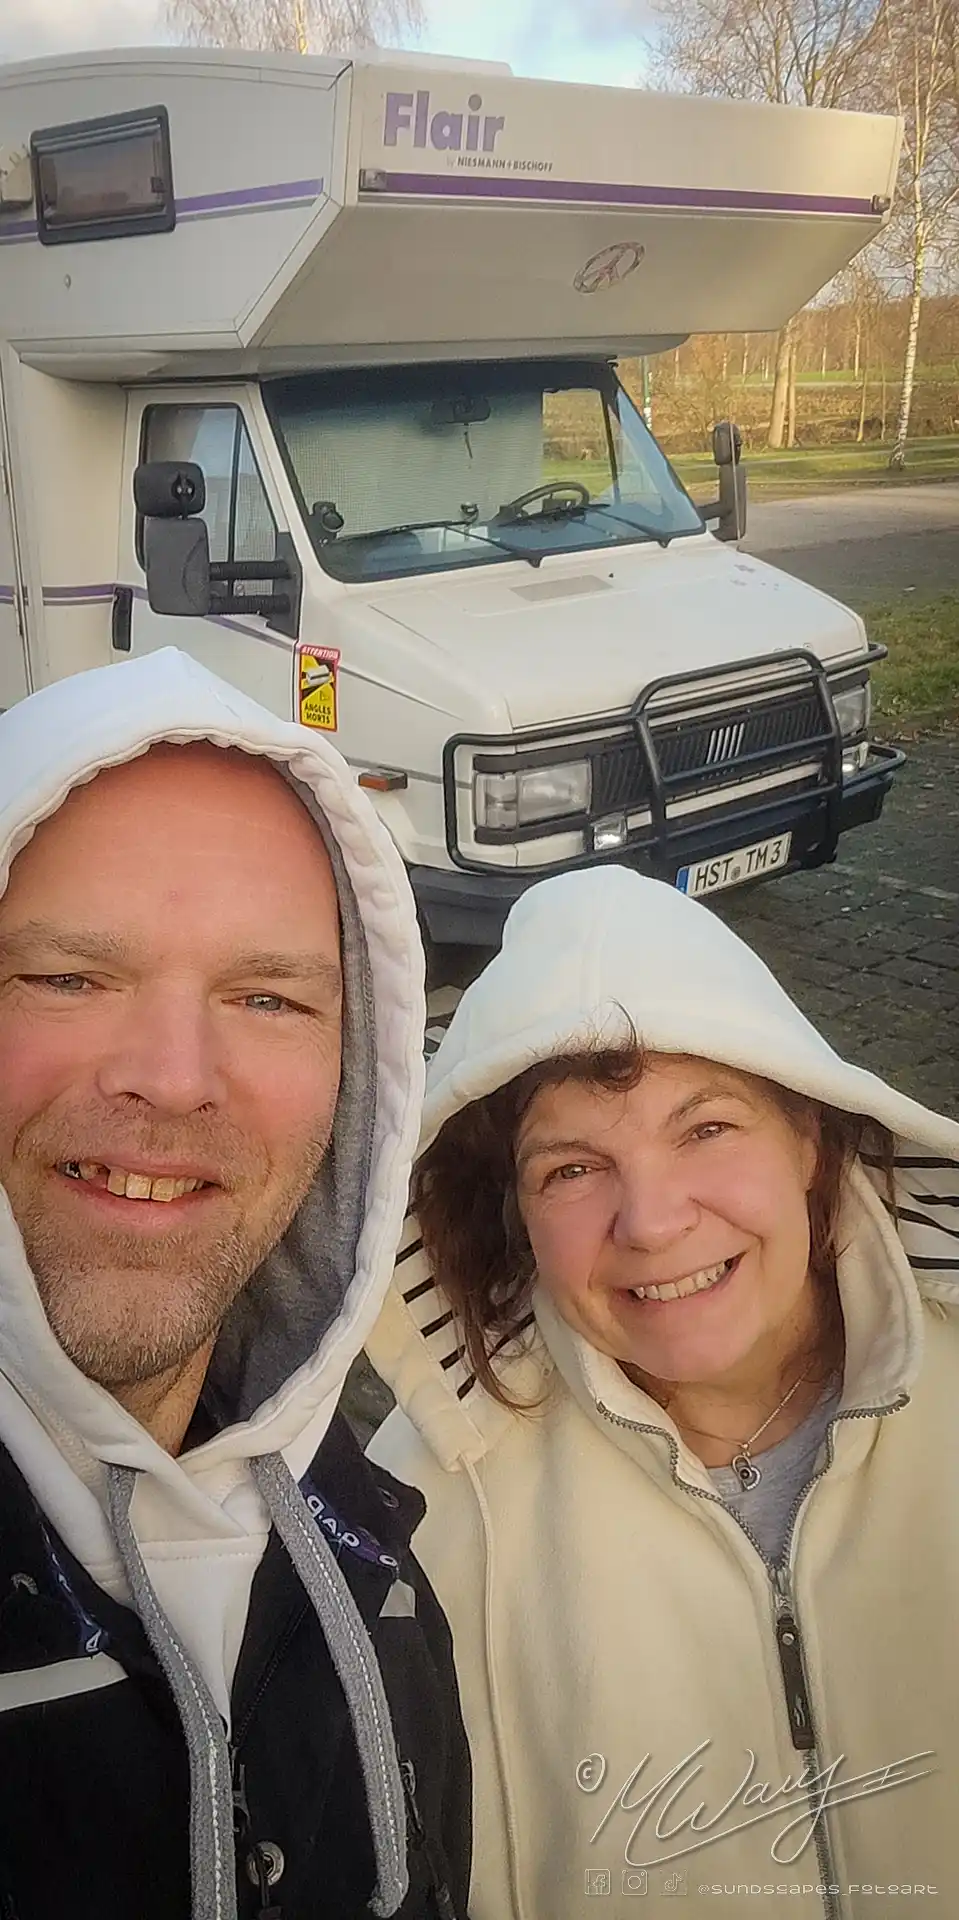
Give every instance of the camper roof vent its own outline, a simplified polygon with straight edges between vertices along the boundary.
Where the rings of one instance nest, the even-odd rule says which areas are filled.
[[[33,185],[29,154],[26,149],[13,150],[0,148],[0,210],[15,209],[22,210],[31,206],[33,201]]]

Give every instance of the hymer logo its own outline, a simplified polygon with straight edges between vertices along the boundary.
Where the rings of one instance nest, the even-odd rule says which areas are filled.
[[[431,92],[422,89],[414,93],[388,92],[386,96],[384,123],[384,146],[397,147],[401,136],[411,136],[412,147],[424,149],[431,145],[434,150],[489,154],[494,151],[496,140],[506,124],[505,116],[482,113],[483,99],[477,92],[469,96],[466,113],[443,109],[433,110]]]

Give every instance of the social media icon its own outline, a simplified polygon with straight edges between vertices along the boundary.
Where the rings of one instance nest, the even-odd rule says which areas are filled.
[[[624,1868],[622,1875],[622,1895],[633,1896],[647,1895],[648,1890],[648,1878],[646,1870]]]
[[[663,1892],[665,1896],[684,1896],[688,1893],[687,1877],[685,1873],[674,1872],[665,1878]]]
[[[585,1881],[586,1895],[608,1896],[611,1892],[611,1875],[608,1869],[591,1868],[586,1870]]]

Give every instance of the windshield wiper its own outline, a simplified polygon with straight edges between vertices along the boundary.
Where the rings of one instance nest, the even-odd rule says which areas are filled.
[[[646,522],[636,520],[614,511],[608,503],[596,500],[572,501],[553,508],[541,517],[544,521],[562,520],[566,521],[599,512],[606,514],[609,518],[654,541],[666,548],[677,534],[673,532],[663,532]],[[517,514],[515,518],[501,523],[511,527],[536,526],[540,524],[540,517]]]
[[[665,532],[646,521],[636,520],[613,510],[609,503],[598,501],[591,501],[588,509],[583,510],[590,512],[602,512],[619,524],[623,525],[656,541],[664,548],[668,547],[672,539],[679,537],[677,531]]]
[[[487,533],[479,533],[468,519],[436,519],[418,523],[403,523],[376,529],[361,534],[341,535],[338,544],[343,544],[344,538],[352,542],[371,541],[392,536],[428,530],[452,530],[495,547],[514,558],[529,559],[528,555],[519,551],[512,544],[497,539]],[[539,564],[540,557],[536,556],[528,562],[535,566]]]

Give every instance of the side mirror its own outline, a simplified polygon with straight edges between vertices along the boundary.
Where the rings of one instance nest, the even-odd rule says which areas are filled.
[[[712,451],[715,464],[720,468],[739,464],[742,451],[742,436],[741,431],[736,424],[730,421],[720,421],[714,425],[712,433]]]
[[[705,523],[715,522],[714,531],[717,539],[735,543],[745,535],[747,520],[747,476],[741,465],[742,439],[741,431],[732,421],[721,421],[714,426],[712,436],[712,452],[719,471],[719,498],[699,510]]]
[[[184,617],[205,617],[211,609],[211,583],[208,528],[198,517],[205,505],[205,481],[201,468],[194,463],[157,461],[139,465],[134,474],[133,487],[136,509],[143,517],[143,559],[149,605],[155,613]]]

